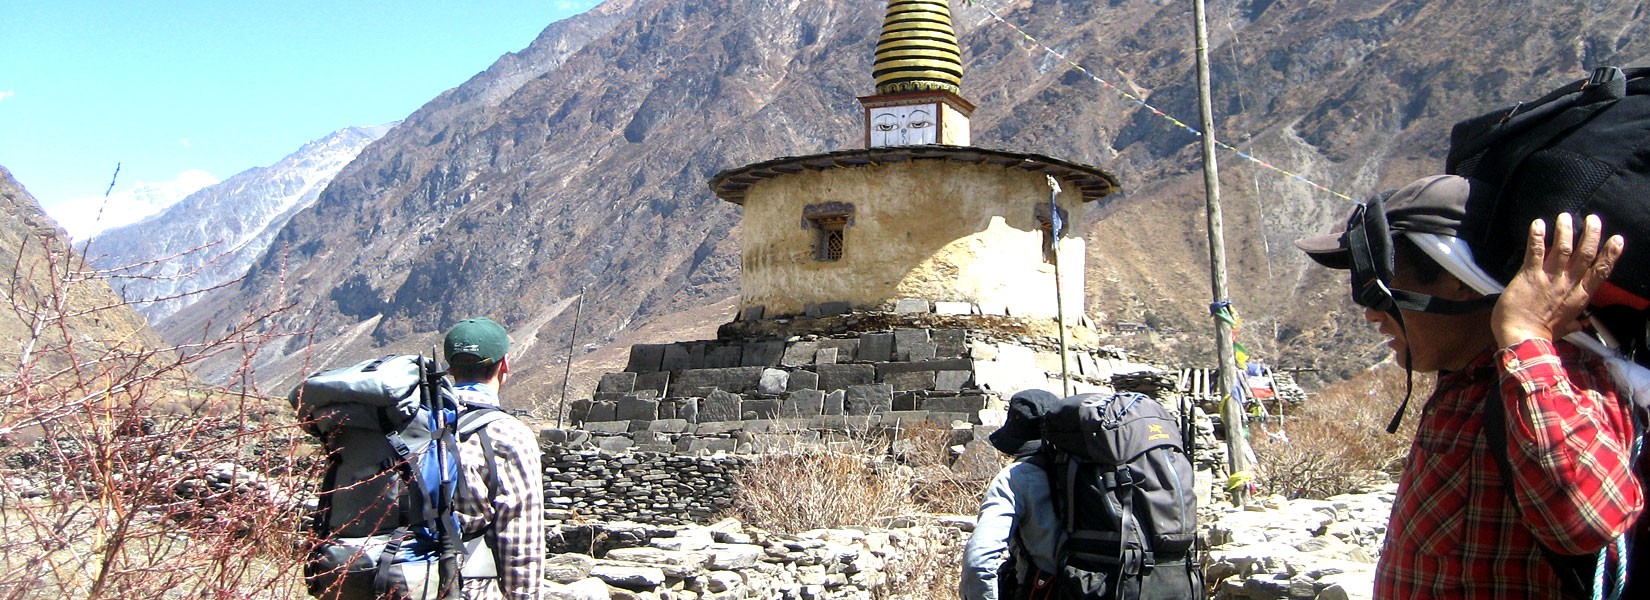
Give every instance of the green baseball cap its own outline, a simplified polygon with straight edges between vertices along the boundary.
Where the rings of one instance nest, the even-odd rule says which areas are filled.
[[[446,334],[444,344],[444,354],[448,364],[467,365],[491,365],[503,359],[510,346],[510,341],[507,333],[503,326],[485,316],[461,321],[454,325]]]

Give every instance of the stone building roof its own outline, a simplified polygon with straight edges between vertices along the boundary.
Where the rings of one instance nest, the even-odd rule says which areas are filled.
[[[1083,202],[1092,202],[1120,190],[1120,183],[1114,175],[1097,167],[1067,161],[1038,154],[964,146],[922,145],[882,147],[846,150],[796,157],[783,157],[723,171],[710,180],[709,185],[720,199],[743,206],[747,189],[764,180],[802,172],[898,163],[921,160],[938,160],[980,164],[989,164],[1048,174],[1081,192]]]

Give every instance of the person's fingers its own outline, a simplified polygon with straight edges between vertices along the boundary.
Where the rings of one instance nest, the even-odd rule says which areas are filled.
[[[1582,284],[1589,297],[1607,280],[1615,267],[1624,249],[1624,238],[1618,234],[1606,240],[1596,259],[1592,261],[1582,280]]]
[[[1543,264],[1546,255],[1545,236],[1545,222],[1541,219],[1536,219],[1531,222],[1526,245],[1526,255],[1523,263],[1526,268]]]
[[[1600,219],[1595,215],[1587,215],[1584,219],[1580,240],[1575,248],[1575,252],[1569,264],[1569,273],[1573,280],[1580,281],[1590,272],[1594,270],[1600,240],[1602,236],[1602,227]]]
[[[1548,241],[1549,252],[1544,265],[1548,274],[1554,274],[1566,271],[1569,267],[1570,260],[1573,249],[1574,237],[1573,221],[1568,213],[1560,213],[1555,219],[1554,230]]]

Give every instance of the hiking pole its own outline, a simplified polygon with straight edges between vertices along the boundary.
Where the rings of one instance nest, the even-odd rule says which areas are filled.
[[[1228,305],[1222,218],[1219,194],[1218,165],[1215,151],[1208,57],[1208,42],[1204,0],[1194,0],[1197,81],[1201,123],[1201,141],[1206,192],[1206,212],[1210,259],[1213,303],[1211,307],[1216,327],[1216,345],[1223,421],[1226,427],[1229,469],[1234,481],[1241,475],[1249,475],[1249,451],[1244,435],[1245,425],[1239,399],[1233,393],[1236,386],[1235,359],[1231,336],[1231,325],[1217,308]],[[1248,497],[1247,485],[1241,485],[1231,490],[1234,504],[1241,506],[1246,504]]]

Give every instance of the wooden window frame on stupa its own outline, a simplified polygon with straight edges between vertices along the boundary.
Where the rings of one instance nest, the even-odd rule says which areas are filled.
[[[839,262],[845,253],[846,229],[853,224],[854,205],[848,203],[836,202],[828,202],[804,207],[804,223],[815,232],[813,254],[814,260],[821,262]]]

